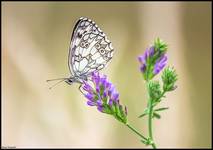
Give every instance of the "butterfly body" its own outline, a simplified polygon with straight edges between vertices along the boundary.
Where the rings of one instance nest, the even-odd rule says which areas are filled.
[[[106,36],[98,26],[94,22],[87,18],[81,17],[77,22],[73,30],[73,31],[70,44],[69,53],[68,63],[71,74],[72,75],[67,82],[68,84],[71,83],[75,82],[82,83],[83,80],[87,80],[87,78],[91,72],[96,71],[98,71],[105,67],[105,66],[111,58],[112,58],[114,49],[112,47],[111,43],[107,38]]]
[[[80,85],[83,81],[83,80],[87,81],[87,76],[72,76],[74,77],[70,77],[65,80],[66,83],[70,85],[74,83],[80,83]]]
[[[69,47],[68,64],[71,75],[69,78],[63,78],[60,82],[64,81],[70,85],[73,83],[83,83],[84,80],[88,80],[88,78],[92,72],[102,70],[111,59],[113,55],[114,50],[111,43],[107,38],[105,34],[102,31],[96,24],[96,23],[91,20],[87,18],[81,17],[77,22],[73,30]],[[58,79],[53,79],[56,80]],[[50,81],[52,80],[47,80]]]

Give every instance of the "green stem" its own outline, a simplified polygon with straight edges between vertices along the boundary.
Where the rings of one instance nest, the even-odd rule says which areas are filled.
[[[132,131],[138,135],[143,139],[147,141],[147,138],[145,137],[137,131],[137,130],[127,123],[127,125],[126,123],[127,127],[129,127]]]
[[[149,103],[149,109],[148,120],[149,134],[149,139],[151,140],[151,144],[153,148],[156,148],[156,146],[153,139],[152,130],[152,117],[153,109],[152,105],[152,101],[150,98]]]
[[[152,128],[152,122],[153,108],[153,101],[149,96],[149,89],[148,85],[149,81],[148,79],[147,83],[146,87],[147,85],[148,95],[148,123],[149,137],[150,142],[151,141],[150,145],[155,149],[156,149],[156,146],[153,139]]]

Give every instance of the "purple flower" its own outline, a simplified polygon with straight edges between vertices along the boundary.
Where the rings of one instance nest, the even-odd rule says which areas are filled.
[[[114,85],[111,84],[110,88],[108,90],[108,95],[111,96],[111,95],[115,89]]]
[[[103,106],[98,106],[97,108],[100,112],[104,112],[104,110]]]
[[[140,68],[140,71],[144,73],[145,73],[146,69],[146,65],[144,64],[142,64]]]
[[[152,56],[156,53],[155,52],[154,46],[149,47],[151,48],[147,48],[144,54],[138,57],[139,62],[141,63],[140,69],[142,73],[145,73],[147,64],[147,60],[152,57],[154,57]]]
[[[97,99],[97,104],[98,106],[102,106],[103,104],[103,102],[99,99],[98,101]]]
[[[108,103],[111,108],[113,104],[113,100],[111,98]]]
[[[92,73],[92,77],[91,77],[93,82],[97,87],[98,83],[99,85],[100,77],[98,72],[92,72],[91,75]]]
[[[85,94],[85,96],[88,100],[93,101],[94,97],[94,95],[90,93],[86,93],[88,94]]]
[[[90,106],[95,106],[96,105],[95,102],[91,101],[87,101],[87,104]]]
[[[114,90],[112,94],[111,93],[110,97],[114,102],[118,102],[119,94],[120,93],[118,93]]]
[[[151,57],[155,54],[155,50],[154,46],[151,46],[149,50],[149,57]]]
[[[93,72],[92,74],[91,72],[91,77],[92,83],[90,82],[84,81],[82,86],[83,86],[84,93],[86,93],[85,96],[88,100],[87,103],[89,106],[96,106],[99,111],[103,113],[107,113],[112,115],[120,121],[121,121],[124,123],[126,123],[127,119],[126,120],[127,114],[127,109],[123,110],[121,105],[119,103],[119,94],[116,90],[114,85],[108,81],[106,76],[105,75],[101,75],[97,72]],[[122,109],[117,109],[115,108],[120,108]]]
[[[140,66],[140,71],[143,73],[145,80],[149,80],[151,79],[163,69],[166,64],[167,58],[165,55],[165,51],[162,51],[154,45],[149,48],[147,48],[143,55],[139,56],[138,59],[141,65]]]
[[[157,59],[155,66],[154,64],[154,68],[153,72],[155,75],[159,73],[164,67],[165,66],[167,61],[167,57],[164,55],[162,55],[158,61]]]
[[[96,92],[98,92],[99,94],[100,90],[100,86],[98,84],[96,87]]]
[[[145,54],[140,56],[139,55],[138,59],[141,64],[145,64],[146,63]]]
[[[92,88],[87,82],[83,81],[84,85],[83,84],[83,89],[88,92],[91,93],[93,92],[93,89]]]
[[[107,96],[107,94],[106,89],[103,93],[103,97],[106,98]]]

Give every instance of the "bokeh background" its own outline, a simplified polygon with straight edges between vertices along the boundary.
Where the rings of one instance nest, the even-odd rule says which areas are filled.
[[[143,53],[148,46],[152,43],[154,38],[159,37],[168,43],[169,47],[168,54],[168,63],[176,68],[179,79],[177,83],[178,87],[176,91],[169,93],[161,105],[171,107],[167,111],[162,113],[162,119],[154,121],[154,138],[158,147],[187,148],[211,148],[212,132],[211,127],[212,123],[211,116],[212,111],[211,90],[211,39],[212,26],[211,13],[211,2],[84,2],[2,2],[2,45],[1,49],[2,57],[2,116],[2,146],[31,147],[36,148],[40,147],[87,148],[138,148],[145,147],[134,133],[110,116],[102,114],[95,109],[86,105],[86,100],[78,90],[78,84],[70,86],[64,83],[51,90],[47,89],[51,84],[46,83],[46,79],[61,77],[66,77],[70,75],[67,63],[69,43],[72,31],[76,21],[82,16],[90,17],[103,30],[111,41],[115,50],[114,57],[107,67],[100,72],[106,74],[116,87],[120,94],[121,103],[128,106],[128,122],[147,136],[147,120],[137,118],[146,106],[146,94],[144,82],[139,71],[138,55]]]

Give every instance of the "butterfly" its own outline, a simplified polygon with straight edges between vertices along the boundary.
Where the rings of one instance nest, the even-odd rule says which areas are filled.
[[[57,84],[63,81],[64,81],[70,85],[73,83],[78,83],[82,84],[84,80],[88,80],[88,78],[92,72],[97,71],[103,69],[113,56],[114,49],[113,48],[111,43],[107,38],[105,34],[102,31],[97,25],[95,22],[90,19],[83,17],[81,17],[76,23],[72,34],[70,43],[69,48],[68,60],[68,64],[71,75],[69,78],[63,78],[48,80],[46,81],[60,80],[60,81],[51,87],[51,88]]]

